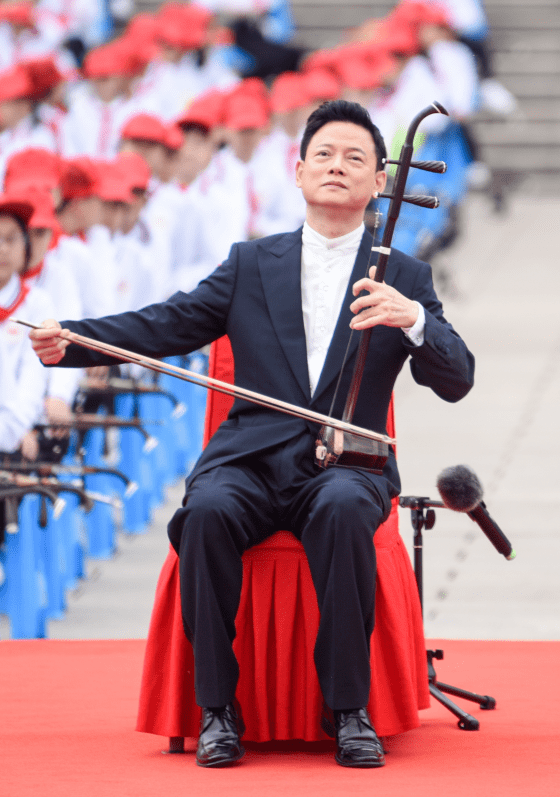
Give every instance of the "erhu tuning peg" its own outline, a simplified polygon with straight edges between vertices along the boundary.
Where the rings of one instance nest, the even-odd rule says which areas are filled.
[[[415,168],[435,173],[444,174],[447,170],[447,164],[442,161],[412,161],[410,165]]]
[[[438,208],[440,203],[437,197],[426,195],[404,195],[401,201],[430,209],[434,209]],[[381,193],[376,193],[375,196],[381,198],[393,199],[393,194]]]
[[[412,161],[409,166],[430,172],[442,174],[447,171],[447,164],[442,161]],[[384,159],[384,164],[400,165],[401,161],[399,160]]]

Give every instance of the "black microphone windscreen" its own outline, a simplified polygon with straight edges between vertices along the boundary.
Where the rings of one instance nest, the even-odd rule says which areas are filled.
[[[468,467],[464,465],[457,465],[443,470],[437,478],[437,488],[446,507],[452,510],[460,512],[468,512],[473,510],[481,501],[483,497],[483,488],[475,473]]]

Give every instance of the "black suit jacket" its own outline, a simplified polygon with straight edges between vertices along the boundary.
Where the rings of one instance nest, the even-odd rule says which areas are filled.
[[[364,234],[321,376],[313,397],[310,392],[301,298],[301,260],[302,230],[232,246],[228,259],[190,294],[178,292],[167,301],[136,312],[129,312],[96,320],[62,322],[72,331],[156,358],[191,352],[227,333],[235,356],[235,384],[327,415],[350,334],[352,284],[365,275],[372,239],[369,233]],[[425,340],[421,347],[414,347],[400,329],[378,326],[373,331],[353,423],[384,432],[388,408],[395,381],[408,356],[414,379],[448,401],[458,401],[473,385],[474,360],[461,338],[443,316],[442,307],[433,289],[430,266],[395,250],[390,256],[385,281],[406,296],[419,301],[426,310]],[[317,426],[304,420],[261,407],[237,398],[227,419],[212,438],[187,481],[187,486],[197,473],[286,442],[306,429],[316,437]],[[114,359],[73,345],[68,348],[62,366],[85,366],[114,363]],[[341,417],[360,335],[354,333],[333,416]],[[384,471],[394,495],[401,488],[395,461],[391,455]]]

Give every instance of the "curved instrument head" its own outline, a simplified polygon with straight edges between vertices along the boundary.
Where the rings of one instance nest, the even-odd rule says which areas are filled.
[[[449,116],[449,113],[442,104],[436,101],[435,100],[432,104],[432,105],[436,110],[439,113],[444,115]]]

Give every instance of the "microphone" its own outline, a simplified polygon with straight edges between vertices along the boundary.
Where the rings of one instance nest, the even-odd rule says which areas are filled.
[[[477,475],[464,464],[444,469],[437,478],[437,487],[443,502],[446,507],[452,510],[468,514],[471,519],[476,522],[499,553],[509,560],[515,559],[516,554],[507,538],[490,515],[483,500],[483,489]]]

